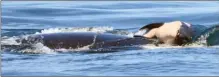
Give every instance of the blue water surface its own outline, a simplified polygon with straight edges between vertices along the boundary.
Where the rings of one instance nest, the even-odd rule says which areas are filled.
[[[116,52],[100,53],[82,53],[78,52],[62,53],[42,53],[38,54],[13,52],[6,51],[2,51],[1,57],[2,59],[2,76],[64,76],[62,75],[69,76],[163,76],[161,75],[170,76],[199,76],[206,75],[215,76],[219,75],[219,47],[209,47],[205,46],[203,47],[172,47],[150,48],[146,47],[142,49],[136,49],[120,50]],[[54,28],[77,27],[88,27],[109,26],[117,29],[140,28],[140,27],[153,22],[166,22],[179,20],[195,24],[205,25],[206,28],[219,23],[219,1],[26,1],[28,2],[20,1],[2,1],[2,29],[41,29]]]

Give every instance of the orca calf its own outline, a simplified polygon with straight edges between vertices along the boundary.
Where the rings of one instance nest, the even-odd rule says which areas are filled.
[[[185,22],[179,21],[173,21],[171,22],[165,22],[157,23],[153,23],[146,25],[141,28],[140,29],[135,35],[135,37],[139,37],[140,36],[144,37],[148,39],[150,39],[154,38],[159,39],[159,42],[157,43],[162,43],[172,45],[183,45],[189,42],[191,42],[193,34],[193,30],[191,26],[192,25]]]

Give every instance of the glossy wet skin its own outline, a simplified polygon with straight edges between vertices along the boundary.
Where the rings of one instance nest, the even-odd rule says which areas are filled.
[[[193,33],[192,32],[191,25],[188,26],[188,23],[184,24],[186,23],[179,21],[174,21],[172,22],[166,22],[162,24],[160,23],[155,23],[149,24],[141,28],[140,30],[142,29],[146,29],[148,30],[146,34],[143,35],[143,37],[150,39],[156,38],[159,39],[159,43],[162,43],[170,45],[182,45],[187,43],[191,41],[192,40],[191,38]]]
[[[71,49],[79,48],[90,45],[90,48],[103,48],[115,46],[128,46],[133,45],[146,44],[154,42],[143,38],[136,38],[138,37],[133,38],[120,35],[109,34],[105,33],[101,33],[83,32],[70,32],[68,33],[59,33],[41,34],[29,36],[28,40],[26,40],[22,43],[32,42],[30,43],[35,43],[40,42],[44,44],[46,46],[53,49],[66,48],[66,49],[73,48]]]

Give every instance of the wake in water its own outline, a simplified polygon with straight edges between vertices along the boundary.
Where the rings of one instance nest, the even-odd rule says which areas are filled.
[[[74,48],[64,48],[52,49],[44,45],[43,43],[39,42],[41,40],[31,40],[35,42],[30,45],[22,45],[22,39],[28,39],[28,36],[32,35],[41,34],[59,33],[74,32],[92,32],[100,34],[106,33],[124,36],[127,37],[133,37],[133,35],[138,29],[139,28],[125,29],[113,29],[113,27],[87,27],[79,28],[81,27],[63,28],[54,28],[44,29],[40,31],[36,30],[35,29],[35,33],[31,32],[26,32],[28,34],[20,34],[10,37],[7,36],[7,33],[13,32],[17,32],[13,30],[3,30],[2,35],[4,35],[0,38],[2,38],[1,42],[3,51],[11,51],[23,53],[48,53],[67,52],[101,52],[114,51],[128,49],[128,50],[133,49],[148,49],[167,48],[175,48],[194,47],[201,47],[214,46],[219,44],[219,43],[217,40],[217,39],[219,36],[219,26],[217,25],[210,28],[206,28],[206,27],[199,25],[197,25],[193,28],[197,30],[196,31],[195,33],[197,35],[193,37],[193,42],[188,44],[184,46],[172,46],[162,45],[156,46],[153,44],[140,45],[122,46],[114,46],[106,48],[100,48],[90,49],[96,42],[96,37],[98,36],[93,36],[93,42],[90,44],[85,46]],[[25,31],[24,29],[23,32],[25,32]],[[27,31],[31,31],[29,30],[28,30]]]

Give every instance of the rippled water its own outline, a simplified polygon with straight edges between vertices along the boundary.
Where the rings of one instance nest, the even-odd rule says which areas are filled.
[[[2,4],[2,37],[9,37],[27,34],[33,34],[42,30],[43,29],[53,28],[78,27],[105,27],[103,28],[98,28],[94,31],[117,29],[124,29],[139,28],[142,26],[152,22],[165,22],[177,20],[185,21],[194,24],[204,25],[208,27],[219,23],[219,17],[218,13],[219,1],[206,1],[202,2],[194,1],[180,1],[176,2],[166,1],[161,2],[141,1],[91,1],[50,1],[36,2],[28,1],[30,2],[16,1],[4,1]],[[42,53],[38,54],[28,53],[21,53],[17,51],[10,51],[4,50],[1,55],[2,61],[2,75],[29,76],[29,75],[38,76],[63,75],[71,76],[75,75],[90,76],[157,76],[161,75],[172,76],[207,75],[219,75],[219,46],[214,46],[210,47],[204,46],[168,47],[151,47],[146,45],[139,49],[126,49],[104,53],[94,53],[72,52],[62,53],[64,52],[51,53],[48,51],[43,51],[48,53]],[[43,30],[46,32],[54,32],[58,31],[53,29],[51,30]],[[12,30],[14,29],[20,29],[18,30]]]

